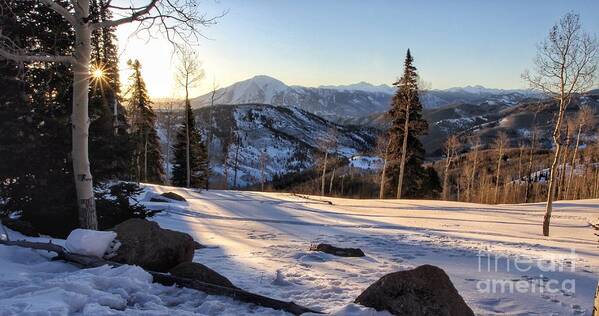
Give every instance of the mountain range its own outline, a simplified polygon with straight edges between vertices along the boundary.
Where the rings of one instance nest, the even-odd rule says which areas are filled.
[[[243,104],[247,103],[266,104],[288,107],[296,107],[310,112],[334,121],[368,116],[388,110],[395,88],[388,85],[374,85],[364,82],[347,85],[310,87],[296,86],[290,86],[277,79],[262,74],[215,91],[213,101],[211,92],[191,100],[192,106],[198,108],[215,104]],[[491,89],[480,86],[470,86],[466,87],[423,91],[421,98],[424,107],[428,109],[437,108],[454,104],[466,103],[475,105],[484,104],[514,105],[527,99],[539,98],[539,94],[528,90],[513,90]]]

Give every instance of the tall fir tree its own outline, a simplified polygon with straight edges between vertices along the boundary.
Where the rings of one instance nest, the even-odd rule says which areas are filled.
[[[90,150],[92,174],[97,182],[115,179],[127,179],[130,174],[130,158],[133,154],[133,143],[128,131],[128,126],[124,108],[121,103],[117,48],[115,42],[114,27],[98,28],[92,34],[92,69],[98,72],[96,76],[92,76],[92,83],[89,94],[90,136]],[[112,19],[112,14],[107,8],[103,0],[90,0],[90,16],[95,23]]]
[[[173,185],[183,187],[187,186],[187,179],[188,175],[187,161],[188,145],[189,147],[189,175],[190,179],[189,183],[191,188],[206,188],[209,176],[209,169],[207,148],[205,144],[202,140],[202,136],[196,126],[194,115],[189,102],[186,102],[185,111],[185,118],[182,125],[177,133],[176,139],[176,143],[173,147],[174,156],[172,163],[172,178],[171,180]],[[187,141],[189,132],[189,145]]]
[[[386,174],[388,181],[391,185],[387,189],[395,194],[400,189],[402,197],[421,197],[427,195],[426,190],[430,190],[431,180],[430,170],[426,171],[423,166],[425,151],[418,137],[427,134],[428,124],[422,117],[422,105],[419,98],[418,77],[417,70],[413,63],[413,57],[408,49],[405,60],[403,76],[393,84],[398,89],[392,100],[391,108],[388,113],[391,123],[388,133],[389,141],[388,146],[388,164]],[[402,185],[398,186],[401,170],[402,158],[404,158],[404,171]],[[402,156],[405,141],[405,157]]]
[[[137,60],[129,60],[128,64],[132,71],[132,73],[129,78],[129,87],[127,91],[131,132],[134,144],[133,167],[134,178],[138,181],[157,183],[163,183],[164,179],[164,170],[159,139],[156,129],[156,115],[152,108],[150,99],[141,72],[141,63]]]

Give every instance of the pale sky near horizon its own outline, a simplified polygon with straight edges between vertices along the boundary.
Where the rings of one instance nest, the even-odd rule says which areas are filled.
[[[525,83],[520,78],[520,74],[531,65],[538,42],[545,38],[550,28],[568,10],[580,14],[584,29],[592,34],[599,34],[599,1],[595,0],[500,0],[488,1],[462,0],[451,1],[333,0],[292,1],[288,0],[204,0],[197,3],[210,15],[216,15],[223,11],[229,11],[217,24],[203,29],[203,35],[210,39],[203,39],[195,49],[206,73],[205,81],[191,93],[195,96],[211,91],[213,80],[221,87],[258,75],[270,75],[290,85],[310,86],[348,84],[364,81],[374,84],[391,83],[401,74],[406,49],[410,48],[421,77],[435,89],[472,85],[481,85],[492,88],[526,88]],[[164,39],[143,40],[130,36],[135,26],[127,25],[117,29],[123,79],[126,84],[126,61],[130,58],[138,58],[142,64],[142,71],[152,98],[178,96],[174,82],[172,48]]]

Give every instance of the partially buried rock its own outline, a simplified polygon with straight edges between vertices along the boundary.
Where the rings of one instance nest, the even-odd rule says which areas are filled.
[[[195,248],[197,244],[190,235],[183,233],[161,228],[157,223],[142,219],[130,219],[109,230],[117,232],[117,239],[121,244],[116,255],[111,260],[122,263],[138,265],[148,270],[155,271],[166,272],[181,263],[192,261]]]
[[[169,199],[179,201],[186,201],[186,199],[182,196],[176,193],[172,192],[167,192],[163,193],[159,196]]]
[[[310,250],[314,251],[318,251],[330,254],[337,256],[346,257],[361,257],[365,256],[364,252],[358,248],[341,248],[333,246],[329,244],[323,244],[319,244],[310,248]]]
[[[169,271],[171,275],[178,277],[191,279],[224,287],[233,288],[238,288],[225,277],[221,275],[215,271],[204,265],[199,263],[193,262],[186,262],[178,265]]]
[[[364,306],[373,308],[379,311],[385,310],[395,315],[428,316],[469,316],[474,314],[455,288],[446,273],[440,268],[429,265],[424,265],[411,270],[403,271],[387,274],[367,288],[363,293],[358,296],[355,302]]]

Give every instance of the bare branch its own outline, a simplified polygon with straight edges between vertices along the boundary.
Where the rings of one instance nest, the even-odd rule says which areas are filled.
[[[38,0],[49,7],[54,11],[59,14],[66,20],[73,25],[77,24],[76,23],[76,20],[74,16],[64,7],[57,3],[52,0]]]
[[[44,54],[28,54],[20,52],[15,43],[8,37],[3,35],[0,29],[0,55],[1,59],[5,59],[10,60],[21,63],[24,62],[47,62],[70,63],[74,63],[74,58],[71,56],[63,56]]]
[[[19,55],[11,53],[4,49],[0,47],[0,55],[5,59],[11,60],[17,62],[46,62],[69,63],[75,62],[72,56],[63,56],[41,55]]]
[[[104,21],[99,22],[91,24],[90,28],[95,29],[116,26],[127,23],[141,20],[145,15],[149,14],[151,10],[155,8],[159,1],[160,0],[152,0],[149,4],[143,7],[135,8],[130,7],[125,9],[131,10],[132,12],[129,16],[114,20]],[[139,9],[141,10],[134,10]]]

